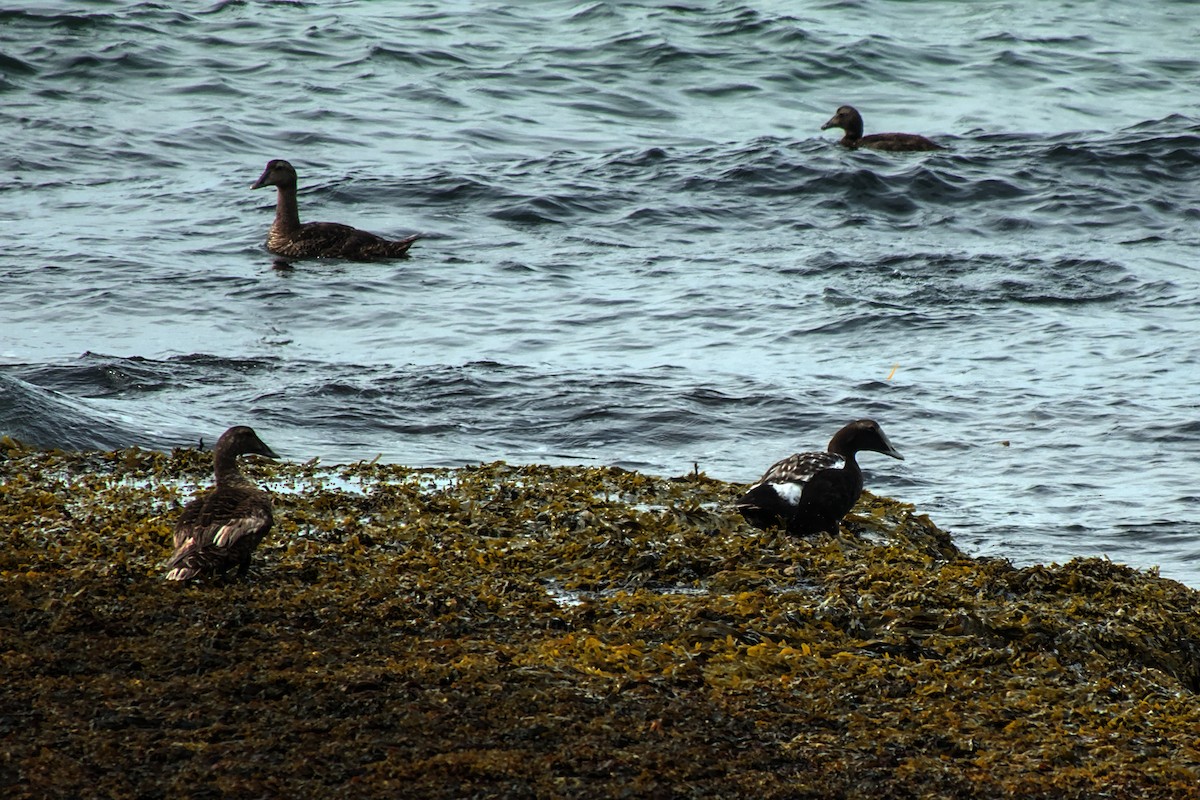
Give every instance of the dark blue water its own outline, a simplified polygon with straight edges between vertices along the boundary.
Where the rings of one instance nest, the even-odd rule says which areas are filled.
[[[876,417],[908,460],[863,456],[869,488],[917,504],[972,552],[1005,555],[1020,563],[1104,554],[1200,586],[1200,416],[1195,385],[1200,371],[1200,103],[1194,7],[1185,1],[1134,7],[1060,2],[598,3],[217,3],[200,10],[96,0],[0,12],[0,121],[6,142],[0,191],[0,433],[61,447],[176,446],[244,422],[287,457],[453,465],[477,461],[613,463],[666,475],[700,469],[730,481],[749,481],[790,451],[820,448],[843,422]],[[275,198],[249,188],[269,158],[288,158],[300,171],[302,219],[346,222],[386,236],[424,233],[407,261],[379,264],[301,262],[280,270],[262,247]],[[949,149],[916,155],[844,150],[819,126],[844,102],[858,106],[870,131],[899,130],[933,137]]]

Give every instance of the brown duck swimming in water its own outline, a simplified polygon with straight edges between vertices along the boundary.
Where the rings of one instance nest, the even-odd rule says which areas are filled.
[[[338,258],[363,261],[401,257],[406,255],[411,245],[420,235],[415,235],[399,240],[387,240],[373,234],[338,223],[319,222],[301,223],[298,216],[297,195],[297,175],[293,166],[285,160],[271,160],[251,189],[272,185],[277,186],[277,206],[275,219],[265,242],[268,250],[279,255],[292,258]]]
[[[736,502],[735,507],[751,525],[760,529],[781,523],[791,534],[804,535],[825,531],[836,534],[841,519],[853,508],[863,489],[863,476],[854,456],[861,451],[875,451],[903,460],[876,422],[864,418],[846,425],[834,435],[825,452],[797,453],[776,463]]]
[[[166,579],[182,581],[215,575],[221,577],[233,566],[238,566],[238,576],[244,576],[249,569],[251,554],[271,528],[273,517],[271,496],[258,488],[240,473],[236,457],[245,454],[258,454],[273,458],[279,457],[247,426],[236,426],[227,430],[218,440],[213,450],[215,487],[196,498],[185,507],[175,527],[174,540],[175,551],[167,565]]]
[[[886,151],[927,151],[944,149],[926,137],[914,134],[900,133],[882,133],[863,136],[863,118],[853,106],[841,106],[831,119],[821,126],[821,130],[832,128],[841,128],[845,133],[839,144],[851,149],[862,147]]]

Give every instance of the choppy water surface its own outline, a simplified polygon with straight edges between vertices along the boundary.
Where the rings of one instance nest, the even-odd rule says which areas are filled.
[[[783,454],[821,447],[844,421],[876,417],[908,460],[863,456],[870,489],[916,503],[973,552],[1006,555],[1021,563],[1103,554],[1200,586],[1200,423],[1195,386],[1200,367],[1199,107],[1195,9],[1185,1],[1132,6],[1056,2],[602,3],[219,3],[202,10],[96,0],[0,12],[0,112],[7,145],[0,199],[0,431],[43,444],[75,447],[176,446],[245,422],[288,457],[452,465],[475,461],[614,463],[667,475],[699,468],[724,479],[748,482]],[[262,246],[275,198],[248,189],[269,158],[289,158],[300,172],[302,218],[337,220],[391,236],[423,232],[410,260],[385,264],[305,263],[278,270]],[[844,102],[858,106],[870,131],[903,130],[935,137],[949,149],[920,155],[844,151],[818,127]]]

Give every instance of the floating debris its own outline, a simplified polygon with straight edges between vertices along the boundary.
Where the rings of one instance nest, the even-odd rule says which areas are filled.
[[[344,465],[247,463],[245,473],[276,496],[275,526],[244,583],[165,587],[160,578],[180,504],[208,480],[212,457],[199,451],[86,453],[44,452],[0,438],[1,587],[0,780],[8,797],[140,796],[569,797],[1105,797],[1194,798],[1200,781],[1200,594],[1173,581],[1096,558],[1018,569],[1003,560],[970,558],[912,506],[865,493],[836,536],[801,538],[749,528],[730,507],[742,488],[696,472],[668,480],[614,468],[484,465],[452,469],[416,469],[373,462]]]

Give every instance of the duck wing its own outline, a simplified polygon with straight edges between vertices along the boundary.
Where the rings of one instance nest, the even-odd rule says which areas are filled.
[[[305,223],[272,250],[282,255],[300,258],[338,258],[361,261],[404,256],[420,235],[414,235],[401,240],[389,240],[366,231],[339,223],[323,222]]]
[[[252,487],[221,487],[190,503],[181,515],[174,533],[175,551],[167,564],[169,580],[184,580],[216,572],[223,572],[233,565],[245,562],[251,552],[266,535],[273,522],[272,504],[268,494]]]
[[[786,521],[790,534],[807,535],[824,530],[836,534],[840,521],[853,507],[862,491],[862,472],[854,468],[847,468],[845,462],[839,458],[839,463],[816,471],[806,481],[796,500],[792,516]]]
[[[926,137],[917,134],[897,133],[882,133],[863,136],[855,142],[856,146],[882,151],[905,152],[931,151],[945,149]]]
[[[818,493],[822,492],[825,484],[840,474],[846,462],[841,456],[827,452],[807,452],[795,454],[777,462],[733,505],[750,524],[761,529],[776,524],[783,524],[789,527],[801,509],[810,504],[811,487],[816,481]],[[827,472],[832,474],[825,478],[821,478]]]
[[[845,465],[845,460],[842,456],[828,452],[805,452],[794,454],[777,462],[766,471],[758,483],[791,484],[806,484],[823,469],[839,469]]]

